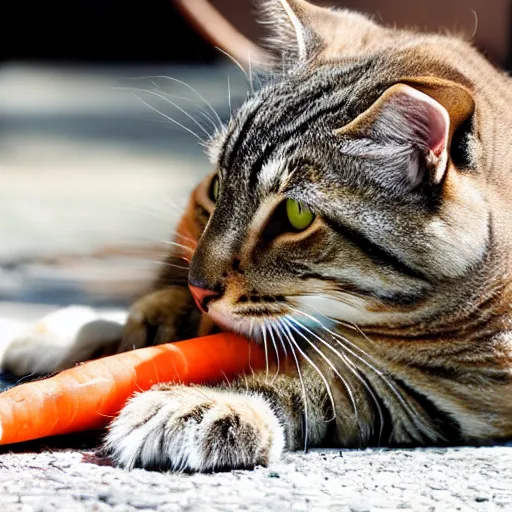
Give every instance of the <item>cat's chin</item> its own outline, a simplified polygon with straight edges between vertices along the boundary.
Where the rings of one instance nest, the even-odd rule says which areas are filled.
[[[208,314],[215,324],[220,328],[224,330],[238,333],[249,337],[253,335],[254,327],[254,322],[248,317],[236,317],[220,311],[213,307],[208,310]]]
[[[258,341],[261,337],[261,331],[259,327],[260,322],[258,318],[247,316],[244,317],[240,316],[235,316],[224,312],[212,306],[208,311],[208,315],[218,327],[224,330],[241,334],[247,337]]]

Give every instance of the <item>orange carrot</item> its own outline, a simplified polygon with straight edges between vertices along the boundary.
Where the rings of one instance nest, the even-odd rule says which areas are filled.
[[[242,337],[228,332],[185,341],[134,350],[81,364],[49,378],[16,386],[0,394],[0,444],[5,445],[55,435],[101,428],[107,425],[120,410],[134,392],[147,390],[155,384],[165,382],[179,382],[184,384],[201,383],[232,378],[249,369],[262,369],[265,364],[265,357],[261,348]]]

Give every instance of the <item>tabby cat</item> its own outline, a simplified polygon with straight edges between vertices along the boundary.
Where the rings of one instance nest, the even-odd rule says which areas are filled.
[[[282,349],[299,368],[293,373],[258,372],[230,385],[195,387],[160,385],[133,398],[113,423],[105,441],[114,461],[121,466],[205,471],[252,467],[277,460],[283,451],[318,446],[365,447],[375,445],[400,446],[470,443],[485,444],[512,437],[512,82],[461,38],[385,28],[352,11],[324,9],[301,0],[270,0],[262,6],[273,22],[276,57],[272,77],[239,109],[210,147],[215,171],[196,188],[181,223],[181,232],[152,292],[133,305],[118,351],[189,336],[218,328],[242,332],[273,350]],[[19,351],[6,350],[3,365],[16,371],[23,359]],[[65,362],[53,366],[64,366],[73,360],[70,339]]]

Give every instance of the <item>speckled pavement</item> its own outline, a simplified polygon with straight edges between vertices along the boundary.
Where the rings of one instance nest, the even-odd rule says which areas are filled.
[[[0,455],[0,504],[6,512],[100,511],[252,511],[338,511],[342,512],[387,511],[443,512],[458,511],[512,511],[512,447],[413,450],[315,451],[305,454],[286,454],[282,461],[268,468],[259,467],[254,470],[205,475],[157,473],[138,470],[128,472],[106,465],[89,451],[62,451]]]

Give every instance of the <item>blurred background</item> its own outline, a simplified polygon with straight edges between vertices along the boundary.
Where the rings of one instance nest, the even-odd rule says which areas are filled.
[[[76,303],[100,305],[125,305],[145,287],[158,261],[158,251],[145,251],[147,245],[159,247],[172,235],[173,227],[194,184],[211,169],[200,143],[230,111],[243,101],[249,87],[242,71],[217,48],[208,33],[225,31],[212,16],[204,26],[196,24],[173,0],[77,0],[36,2],[35,1],[4,2],[0,8],[3,25],[0,53],[0,315],[20,318],[35,317],[46,308]],[[511,8],[509,0],[346,0],[315,3],[357,9],[372,15],[377,21],[429,30],[449,30],[467,34],[495,64],[509,70],[511,63]],[[264,27],[256,22],[254,4],[249,0],[213,0],[209,3],[249,41],[259,42]],[[204,4],[195,0],[183,0],[189,7]]]

